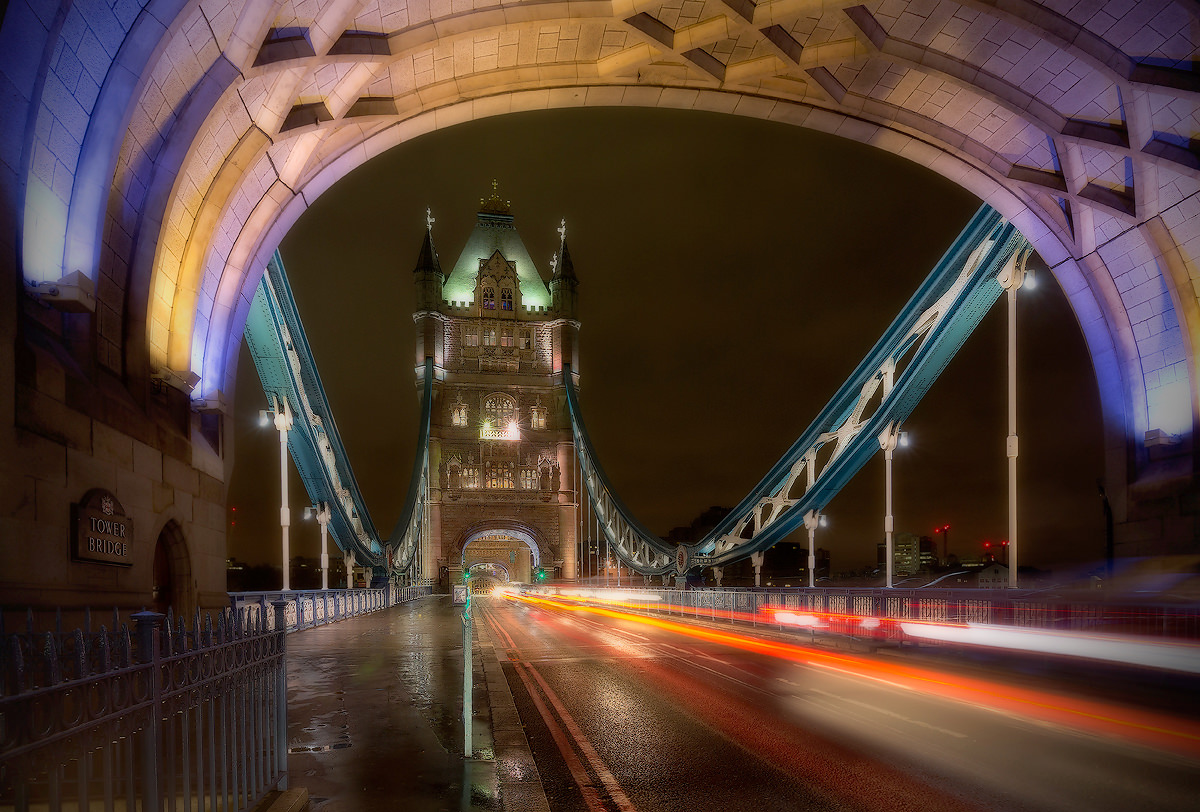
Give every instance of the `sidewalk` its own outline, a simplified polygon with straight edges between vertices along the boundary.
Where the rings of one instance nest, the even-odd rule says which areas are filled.
[[[289,786],[308,788],[312,812],[390,812],[394,810],[503,810],[507,812],[536,812],[549,809],[512,698],[492,646],[475,622],[472,759],[462,758],[462,641],[461,608],[452,606],[448,596],[433,596],[372,614],[288,635],[288,680]]]

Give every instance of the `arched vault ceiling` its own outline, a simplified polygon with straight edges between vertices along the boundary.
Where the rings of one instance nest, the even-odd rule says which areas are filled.
[[[1195,414],[1196,259],[1200,249],[1200,75],[1196,61],[1200,8],[1196,0],[866,0],[719,0],[519,2],[484,0],[159,0],[118,13],[99,0],[70,3],[59,37],[83,56],[84,77],[70,83],[56,42],[46,46],[46,85],[34,118],[26,194],[25,273],[30,278],[54,276],[44,257],[62,253],[61,268],[85,268],[98,282],[102,363],[116,370],[202,376],[196,397],[209,400],[228,388],[246,309],[267,257],[296,218],[329,184],[380,151],[430,130],[485,116],[552,107],[626,105],[711,110],[787,122],[853,138],[917,161],[965,186],[1015,220],[1049,263],[1073,302],[1100,380],[1105,417],[1118,443],[1153,430],[1190,436]],[[74,118],[84,140],[61,138],[54,124]]]

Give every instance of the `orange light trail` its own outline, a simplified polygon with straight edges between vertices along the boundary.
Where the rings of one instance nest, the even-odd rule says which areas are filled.
[[[1200,725],[1150,712],[1065,696],[893,663],[884,663],[851,654],[826,652],[795,644],[757,638],[733,632],[711,630],[661,618],[650,617],[613,608],[588,605],[578,598],[562,596],[551,599],[513,593],[507,597],[552,610],[582,612],[657,628],[667,632],[812,666],[837,670],[852,676],[891,683],[896,686],[1034,718],[1093,733],[1115,735],[1200,759]]]

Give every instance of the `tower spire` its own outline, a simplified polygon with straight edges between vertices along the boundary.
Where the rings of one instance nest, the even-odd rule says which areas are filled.
[[[432,227],[436,220],[431,213],[431,209],[427,207],[425,222],[427,228],[417,262],[413,273],[433,272],[443,277],[437,253],[432,242]]]

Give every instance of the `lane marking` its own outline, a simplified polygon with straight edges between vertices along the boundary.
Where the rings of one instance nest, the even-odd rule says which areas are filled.
[[[585,757],[608,791],[610,796],[622,812],[636,812],[636,809],[618,782],[575,721],[555,692],[551,689],[537,669],[528,663],[524,665],[537,681]]]
[[[809,688],[808,692],[828,697],[838,703],[843,703],[853,705],[877,714],[889,717],[942,734],[961,739],[970,738],[967,734],[944,728],[922,721],[909,718],[903,715],[860,700],[856,700],[815,688]],[[830,705],[831,709],[838,710]]]
[[[526,673],[532,676],[566,729],[578,750],[585,758],[612,800],[621,812],[638,812],[617,780],[568,711],[562,701],[531,662],[519,659],[514,662],[514,667],[525,686],[536,708],[546,723],[576,782],[593,812],[604,812],[603,807],[597,808],[591,803],[602,804],[598,791],[551,711],[542,700]],[[486,621],[512,644],[512,638],[504,628],[499,618],[488,611]],[[510,653],[521,657],[514,643]]]
[[[577,756],[560,725],[556,721],[538,693],[535,687],[523,671],[523,667],[528,668],[526,664],[517,661],[514,668],[525,687],[534,705],[547,727],[587,805],[590,812],[606,812],[598,790]]]

